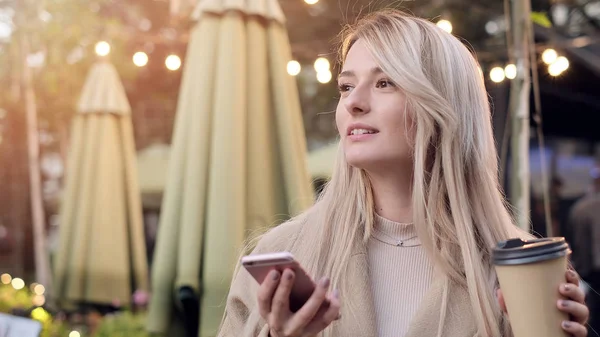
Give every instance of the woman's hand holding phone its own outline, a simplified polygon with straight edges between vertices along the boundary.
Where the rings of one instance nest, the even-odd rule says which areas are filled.
[[[290,296],[295,279],[295,273],[290,269],[285,269],[282,273],[273,269],[264,280],[258,291],[258,303],[261,315],[268,323],[271,337],[304,337],[315,336],[327,327],[334,321],[339,318],[340,310],[340,301],[338,292],[334,291],[329,297],[327,294],[330,284],[329,278],[324,278],[319,281],[310,297],[298,311],[292,312],[290,308]]]

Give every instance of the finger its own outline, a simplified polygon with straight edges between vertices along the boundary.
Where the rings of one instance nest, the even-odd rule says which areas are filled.
[[[340,314],[341,302],[339,297],[339,293],[336,289],[332,295],[329,299],[329,306],[325,312],[321,314],[317,313],[315,320],[306,327],[305,331],[312,333],[317,333],[323,330],[331,324],[335,320],[341,317]]]
[[[566,273],[566,279],[568,283],[571,283],[577,285],[575,286],[579,286],[580,282],[580,278],[578,274],[573,270],[568,270]]]
[[[559,289],[559,292],[568,299],[584,304],[585,302],[585,295],[582,289],[579,287],[573,284],[562,284]]]
[[[559,300],[557,304],[559,309],[560,310],[571,315],[573,319],[573,321],[581,323],[585,323],[589,316],[589,311],[588,307],[580,303],[574,301],[568,300]]]
[[[279,324],[288,316],[290,312],[289,305],[289,299],[290,295],[294,282],[295,277],[295,273],[290,269],[286,269],[282,274],[281,280],[273,297],[271,305],[271,313],[275,321]]]
[[[562,326],[563,330],[564,330],[574,337],[586,337],[588,336],[588,332],[586,327],[578,323],[570,321],[563,321]]]
[[[315,289],[312,294],[302,308],[295,313],[290,323],[291,332],[294,334],[301,330],[309,324],[313,319],[319,310],[322,306],[326,297],[330,282],[329,278],[323,278],[317,285]]]
[[[271,311],[271,305],[274,293],[280,281],[280,273],[276,270],[272,270],[267,276],[264,280],[259,288],[258,293],[258,299],[259,311],[262,317],[266,320],[268,319],[268,316]]]
[[[507,313],[507,309],[504,297],[502,292],[501,289],[497,289],[496,294],[498,301],[499,304],[503,312]]]

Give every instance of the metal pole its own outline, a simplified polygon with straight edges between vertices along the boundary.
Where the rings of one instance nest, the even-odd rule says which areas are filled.
[[[22,88],[26,114],[27,126],[27,142],[29,169],[30,197],[32,217],[34,248],[34,257],[36,273],[36,281],[44,285],[48,292],[52,289],[50,269],[49,252],[47,248],[47,241],[45,223],[45,215],[43,203],[42,188],[40,165],[40,158],[36,99],[33,84],[33,75],[27,61],[27,57],[31,48],[29,38],[30,33],[27,21],[28,5],[28,0],[23,0],[21,3],[21,10],[22,14],[20,22],[22,30],[20,34],[22,71]]]
[[[513,45],[511,49],[511,57],[517,68],[517,76],[511,81],[510,104],[512,133],[511,150],[511,182],[510,197],[516,212],[515,217],[516,223],[521,229],[530,230],[530,175],[529,160],[530,106],[529,102],[531,86],[529,43],[529,34],[531,6],[530,0],[511,0],[511,29]]]

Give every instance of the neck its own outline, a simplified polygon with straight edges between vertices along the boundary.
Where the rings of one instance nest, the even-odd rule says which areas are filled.
[[[394,171],[380,172],[367,172],[371,183],[375,209],[376,213],[382,217],[396,222],[405,223],[413,222],[412,211],[412,169],[399,170],[395,169]]]

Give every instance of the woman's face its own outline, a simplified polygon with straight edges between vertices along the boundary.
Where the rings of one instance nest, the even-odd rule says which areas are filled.
[[[405,165],[411,161],[412,148],[409,140],[413,140],[413,134],[406,134],[412,130],[412,120],[407,111],[406,97],[402,92],[379,67],[364,44],[358,39],[348,52],[341,72],[338,79],[340,97],[336,111],[336,124],[341,137],[347,162],[352,166],[368,170],[376,170],[383,167],[393,165]]]

